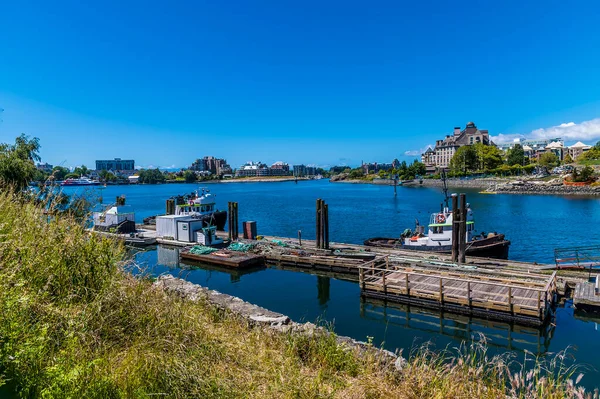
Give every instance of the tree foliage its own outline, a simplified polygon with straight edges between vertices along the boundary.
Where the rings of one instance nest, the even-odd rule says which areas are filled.
[[[490,170],[494,169],[498,167],[503,163],[501,151],[495,146],[491,145],[485,145],[482,143],[477,143],[473,146],[477,156],[477,162],[478,170]]]
[[[40,146],[38,138],[30,138],[23,134],[15,139],[15,144],[0,144],[0,184],[4,189],[9,188],[16,191],[20,191],[26,188],[31,181],[35,179],[37,173],[37,169],[34,162],[41,160],[39,153]]]
[[[53,176],[55,180],[64,180],[67,174],[69,174],[69,170],[65,167],[59,166],[55,166],[52,170],[52,176]]]
[[[593,147],[587,151],[582,153],[577,159],[579,161],[597,160],[600,159],[600,147],[598,147],[598,143]]]
[[[551,152],[544,152],[539,158],[539,165],[549,167],[554,167],[558,165],[559,163],[559,159],[557,155]]]
[[[565,164],[570,164],[574,162],[574,161],[570,154],[568,154],[564,157],[563,162]]]
[[[511,166],[514,165],[524,165],[525,163],[525,156],[523,147],[519,144],[515,144],[513,148],[509,149],[507,153],[507,164]]]
[[[183,176],[187,184],[188,183],[192,183],[197,181],[197,177],[196,173],[190,170],[185,170],[187,171],[183,172]]]
[[[477,152],[474,147],[475,146],[467,145],[461,147],[457,149],[450,162],[450,170],[455,173],[460,172],[464,172],[473,171],[477,170],[478,165],[478,161]]]
[[[157,168],[155,169],[142,169],[139,173],[139,183],[151,184],[164,183],[166,179],[164,174]]]

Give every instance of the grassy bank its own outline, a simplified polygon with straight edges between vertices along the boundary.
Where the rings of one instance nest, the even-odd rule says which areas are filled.
[[[0,380],[16,386],[20,397],[68,398],[189,397],[212,398],[316,398],[327,397],[350,398],[473,398],[536,397],[553,398],[576,397],[577,391],[567,379],[576,376],[573,369],[559,370],[558,365],[528,364],[517,374],[508,373],[509,357],[488,357],[484,344],[443,352],[433,352],[424,347],[415,349],[400,373],[379,366],[373,354],[358,354],[339,345],[332,333],[310,336],[278,333],[260,328],[251,328],[238,318],[217,311],[207,303],[185,300],[156,288],[149,279],[134,278],[127,271],[123,248],[114,241],[96,236],[89,237],[78,224],[67,218],[49,220],[39,208],[0,193]],[[550,372],[543,371],[545,366],[551,366]]]

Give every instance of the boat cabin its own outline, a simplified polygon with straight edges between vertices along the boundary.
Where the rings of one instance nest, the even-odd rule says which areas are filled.
[[[427,246],[431,247],[444,246],[452,246],[452,228],[453,220],[452,211],[446,207],[439,212],[431,214],[428,226],[428,232],[424,235],[424,226],[416,225],[416,231],[409,237],[405,237],[404,242],[404,246]],[[473,213],[469,206],[467,206],[467,219],[466,242],[470,242],[474,238],[475,227]]]
[[[181,199],[175,206],[175,215],[180,216],[207,215],[216,211],[216,204],[213,193],[212,195],[208,189],[202,189],[202,193],[200,195],[197,190],[195,198],[191,198],[186,200]]]

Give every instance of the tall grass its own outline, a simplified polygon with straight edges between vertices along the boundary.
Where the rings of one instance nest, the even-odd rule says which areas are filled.
[[[249,327],[245,322],[229,314],[220,312],[207,303],[185,300],[158,289],[147,279],[134,277],[124,271],[124,247],[110,239],[89,235],[70,217],[50,218],[39,207],[8,194],[0,194],[0,374],[0,381],[11,381],[20,397],[69,398],[151,398],[157,397],[189,398],[418,398],[531,397],[558,398],[582,395],[573,381],[574,369],[560,370],[558,364],[528,363],[517,376],[509,371],[510,359],[499,357],[488,358],[485,345],[464,346],[451,351],[435,352],[424,346],[414,351],[400,373],[382,366],[374,353],[353,351],[339,344],[333,332],[309,335],[277,333],[266,329]]]

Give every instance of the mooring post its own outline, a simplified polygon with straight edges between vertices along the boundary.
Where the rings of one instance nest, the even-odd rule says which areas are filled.
[[[458,262],[458,249],[459,243],[458,239],[459,235],[459,221],[458,202],[458,198],[456,194],[452,194],[452,221],[453,219],[452,226],[452,262]]]
[[[322,233],[321,224],[321,199],[317,199],[316,204],[316,248],[321,248],[321,231]]]
[[[466,200],[466,196],[463,192],[460,195],[460,218],[459,241],[459,263],[465,263],[466,259],[466,227],[467,219]]]
[[[232,227],[233,223],[232,218],[232,202],[228,202],[228,236],[229,240],[232,240]]]
[[[233,203],[234,215],[234,222],[233,231],[234,239],[237,240],[238,240],[239,236],[239,227],[238,208],[238,203],[236,202]]]
[[[299,244],[301,247],[302,243],[302,235],[301,230],[298,230],[298,238]]]
[[[328,205],[323,202],[324,210],[323,208],[324,218],[324,223],[323,227],[324,231],[323,237],[324,235],[324,247],[325,249],[329,249],[329,228],[328,209]]]

